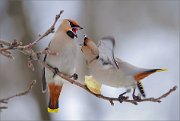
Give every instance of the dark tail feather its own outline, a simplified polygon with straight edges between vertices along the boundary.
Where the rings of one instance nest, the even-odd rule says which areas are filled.
[[[42,83],[42,92],[45,93],[46,91],[47,85],[45,75],[45,68],[43,68]]]
[[[45,75],[45,68],[43,68],[42,81],[42,92],[45,93],[46,91],[47,85]],[[44,62],[46,62],[47,54],[45,54],[44,58]]]
[[[137,86],[140,92],[143,97],[147,97],[146,96],[143,86],[141,82],[139,82],[138,81]]]
[[[149,70],[139,73],[134,76],[135,80],[139,82],[139,81],[152,74],[156,72],[168,71],[166,70],[168,69],[149,69]]]
[[[152,69],[147,71],[145,71],[151,73],[158,72],[167,71],[167,69]]]
[[[52,105],[51,99],[50,98],[48,108],[48,112],[52,113],[56,113],[59,112],[59,101],[57,101],[55,106]]]

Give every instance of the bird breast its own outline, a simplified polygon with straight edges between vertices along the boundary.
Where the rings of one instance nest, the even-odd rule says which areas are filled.
[[[75,65],[77,48],[76,45],[72,39],[61,36],[62,37],[56,36],[55,36],[52,41],[49,47],[50,51],[57,53],[59,54],[57,55],[48,55],[47,59],[47,63],[54,67],[57,67],[59,70],[60,71],[68,75],[70,75],[74,73],[74,67]]]

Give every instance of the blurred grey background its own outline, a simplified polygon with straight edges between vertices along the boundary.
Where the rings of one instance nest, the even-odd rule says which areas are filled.
[[[179,44],[180,16],[180,1],[172,0],[147,0],[121,0],[97,1],[93,0],[79,1],[16,1],[0,0],[0,39],[11,41],[14,39],[21,40],[26,44],[34,40],[37,36],[45,31],[51,26],[55,16],[62,8],[64,11],[61,18],[58,22],[56,27],[59,25],[62,19],[67,18],[77,20],[84,29],[83,31],[78,33],[79,37],[77,44],[82,43],[83,34],[86,34],[97,42],[102,37],[110,35],[115,37],[116,41],[115,55],[120,58],[134,65],[146,68],[168,68],[168,72],[157,73],[143,80],[144,87],[148,97],[156,97],[161,95],[175,85],[178,85],[177,91],[166,98],[162,100],[161,104],[149,102],[140,103],[137,107],[129,103],[117,103],[113,106],[108,102],[98,98],[79,88],[66,82],[60,98],[60,112],[56,114],[51,114],[47,113],[48,94],[43,94],[41,91],[41,67],[36,63],[34,72],[27,68],[27,58],[23,55],[17,52],[12,52],[16,60],[11,60],[1,55],[0,56],[0,98],[7,97],[23,90],[27,87],[31,80],[37,79],[37,83],[34,87],[31,93],[25,96],[12,99],[8,104],[8,109],[0,112],[0,120],[71,120],[69,119],[80,120],[88,119],[91,120],[123,120],[179,120]],[[84,82],[84,76],[87,72],[87,68],[81,52],[79,49],[77,68],[77,72],[80,76],[79,81]],[[111,96],[117,96],[125,89],[116,89],[109,87],[103,86],[102,91],[104,95]],[[35,49],[40,50],[47,46],[53,35],[49,35],[36,45]]]

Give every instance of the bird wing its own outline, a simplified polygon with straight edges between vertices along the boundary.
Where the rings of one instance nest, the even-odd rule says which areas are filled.
[[[43,68],[42,79],[42,92],[45,92],[46,90],[47,85],[45,75],[45,67]],[[46,53],[44,57],[44,63],[46,61],[47,55]]]
[[[148,70],[143,68],[137,67],[133,65],[118,58],[115,58],[117,63],[118,63],[119,68],[127,75],[134,75],[141,72],[147,71]]]
[[[42,79],[42,91],[43,93],[46,92],[47,84],[45,76],[45,67],[43,68]],[[43,61],[46,62],[47,56],[47,54],[45,54],[44,59]],[[52,40],[51,40],[48,45],[48,49],[50,45],[52,41]]]
[[[109,65],[109,64],[118,69],[119,69],[118,63],[116,61],[114,55],[115,39],[112,37],[105,37],[101,39],[98,44],[99,53],[99,57],[100,59],[103,63],[103,65]]]

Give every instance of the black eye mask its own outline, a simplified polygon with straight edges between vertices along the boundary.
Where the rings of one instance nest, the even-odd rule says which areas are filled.
[[[74,39],[75,36],[77,39],[77,35],[75,35],[72,31],[68,30],[70,31],[67,31],[67,35],[71,38]]]
[[[70,21],[70,25],[73,29],[73,27],[81,27],[78,25],[74,25],[70,20],[69,23]]]

